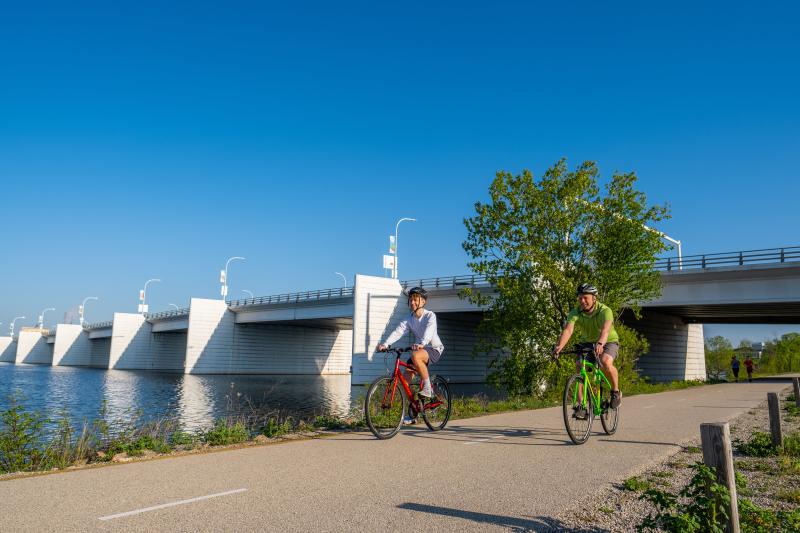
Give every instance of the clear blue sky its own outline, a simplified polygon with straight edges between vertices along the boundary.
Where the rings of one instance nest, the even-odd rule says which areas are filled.
[[[189,296],[216,297],[218,270],[230,254],[248,257],[231,269],[231,295],[267,294],[340,285],[333,271],[382,275],[381,258],[397,217],[414,216],[419,222],[401,226],[400,273],[405,278],[465,272],[463,219],[484,195],[496,169],[542,171],[563,155],[571,161],[596,160],[606,177],[615,170],[636,171],[651,202],[669,202],[674,217],[659,228],[685,242],[684,254],[800,244],[797,232],[797,157],[800,152],[800,68],[800,11],[791,3],[623,3],[572,2],[565,4],[458,2],[408,2],[382,7],[373,2],[353,3],[163,3],[5,3],[0,21],[0,226],[4,231],[0,289],[0,322],[22,313],[32,321],[43,307],[57,307],[49,322],[90,294],[102,298],[87,309],[88,320],[108,319],[115,310],[134,311],[140,286],[151,276],[164,279],[149,292],[152,311],[187,303]]]

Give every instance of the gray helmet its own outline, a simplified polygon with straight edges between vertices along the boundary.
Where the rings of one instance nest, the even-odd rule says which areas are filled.
[[[587,283],[583,283],[578,286],[576,292],[578,296],[585,294],[591,294],[597,296],[598,294],[598,289],[592,285]]]
[[[424,288],[420,287],[413,287],[407,292],[407,296],[409,300],[410,300],[413,295],[417,294],[427,301],[428,297],[428,293],[427,292]]]

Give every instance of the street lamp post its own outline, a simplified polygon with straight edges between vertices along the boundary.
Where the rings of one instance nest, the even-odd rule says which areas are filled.
[[[55,311],[55,308],[45,308],[39,316],[39,320],[38,327],[40,330],[43,329],[44,325],[44,316],[47,311]]]
[[[398,235],[399,225],[404,221],[409,221],[414,222],[418,221],[414,218],[410,218],[404,217],[399,220],[396,224],[395,239],[395,253],[393,273],[392,277],[397,280],[398,276],[398,270],[399,250]]]
[[[250,299],[254,299],[254,295],[252,291],[244,289],[242,289],[242,292],[244,292],[248,294],[250,298]]]
[[[10,335],[12,338],[14,334],[14,330],[15,322],[18,320],[22,319],[23,320],[27,318],[24,316],[18,316],[20,317],[15,317],[12,321],[10,325]]]
[[[83,326],[84,322],[84,318],[85,308],[86,302],[90,300],[97,300],[100,298],[96,297],[91,297],[91,296],[85,298],[79,308],[79,321],[81,326]]]
[[[148,280],[145,284],[143,289],[140,292],[140,299],[139,312],[142,314],[147,314],[148,308],[146,302],[146,293],[148,285],[152,282],[161,282],[161,280],[157,278],[153,278]]]
[[[220,281],[222,285],[221,290],[221,296],[224,301],[228,293],[228,268],[231,261],[236,260],[247,260],[243,257],[235,256],[228,259],[225,266],[225,269],[220,272]]]
[[[347,282],[346,278],[342,273],[338,272],[334,272],[335,274],[339,276],[343,279],[344,287],[346,290],[347,286]]]
[[[179,311],[180,309],[177,305],[173,303],[169,303],[168,305],[174,307],[176,311]]]

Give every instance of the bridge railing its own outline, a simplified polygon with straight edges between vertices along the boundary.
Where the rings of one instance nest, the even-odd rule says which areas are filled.
[[[185,308],[175,309],[153,313],[149,313],[145,315],[147,320],[157,320],[186,316],[189,314],[189,308],[187,307]]]
[[[480,275],[460,275],[458,276],[452,276],[432,278],[425,278],[413,280],[406,280],[401,282],[401,286],[406,290],[412,287],[418,287],[434,289],[459,289],[464,287],[477,286],[485,286],[489,284],[485,277]]]
[[[229,307],[241,307],[259,305],[266,305],[284,303],[294,303],[332,299],[352,296],[354,292],[352,287],[346,288],[337,288],[307,291],[249,298],[245,299],[233,300],[227,302]]]
[[[657,260],[655,264],[655,270],[667,271],[689,269],[702,269],[720,266],[741,266],[752,264],[782,263],[792,261],[800,261],[800,246],[754,250],[685,256],[681,258],[671,257]]]
[[[83,325],[85,330],[92,330],[108,328],[113,326],[113,321],[102,321],[104,322],[99,322],[87,324]]]

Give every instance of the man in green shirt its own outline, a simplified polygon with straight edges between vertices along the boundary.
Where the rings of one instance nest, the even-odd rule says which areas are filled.
[[[613,326],[613,313],[611,309],[597,300],[598,289],[590,284],[583,283],[577,289],[578,307],[570,311],[567,317],[566,323],[554,351],[557,356],[568,342],[573,333],[576,322],[581,334],[580,343],[594,343],[596,357],[600,364],[603,372],[612,384],[611,398],[611,408],[617,408],[621,402],[621,395],[618,382],[618,372],[614,365],[614,360],[617,356],[619,351],[619,337]]]

